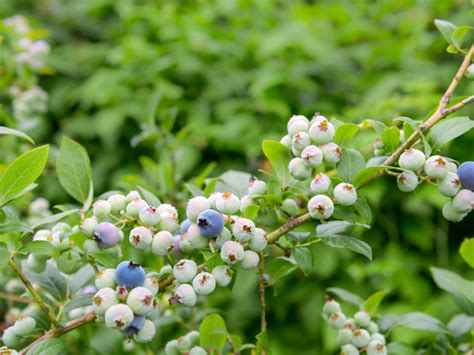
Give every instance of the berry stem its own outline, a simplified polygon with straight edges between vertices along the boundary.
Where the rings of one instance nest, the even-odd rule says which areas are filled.
[[[462,108],[470,103],[474,102],[474,96],[471,96],[456,104],[450,107],[447,107],[454,91],[471,62],[471,59],[474,53],[474,45],[472,45],[453,79],[441,99],[437,109],[420,127],[421,132],[425,132],[440,120],[452,113]],[[267,235],[268,244],[273,244],[283,235],[292,229],[312,218],[308,212],[289,221],[274,231]],[[388,167],[393,165],[404,151],[414,145],[421,137],[420,132],[416,131],[385,160],[382,165]],[[387,174],[387,170],[383,169],[364,182],[359,188],[371,183],[383,175]]]
[[[42,311],[44,312],[54,328],[58,328],[59,324],[56,320],[51,313],[49,308],[43,301],[40,296],[37,292],[33,287],[28,279],[18,267],[14,261],[13,257],[9,257],[8,262],[9,265],[18,276],[29,292]]]
[[[28,297],[24,297],[12,294],[6,292],[0,291],[0,298],[9,301],[14,302],[27,304],[35,302],[33,298]]]
[[[95,312],[91,312],[80,317],[70,321],[47,332],[26,347],[21,350],[19,354],[27,354],[29,350],[31,350],[34,346],[47,339],[57,337],[67,333],[77,328],[89,323],[93,322],[96,318]]]
[[[266,318],[266,312],[265,291],[265,281],[264,274],[265,270],[264,253],[260,251],[259,274],[259,290],[260,294],[261,316],[261,331],[262,333],[266,331],[267,327]]]

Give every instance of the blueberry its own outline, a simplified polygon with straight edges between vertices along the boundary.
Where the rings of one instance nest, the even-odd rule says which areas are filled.
[[[372,340],[368,345],[366,351],[367,349],[367,355],[386,355],[388,352],[386,346],[381,342],[377,340]]]
[[[319,194],[327,192],[331,183],[329,176],[323,173],[318,173],[312,181],[310,187],[312,192]]]
[[[110,196],[109,196],[107,200],[111,206],[111,212],[113,213],[117,213],[123,210],[125,210],[127,203],[127,197],[123,195],[119,194],[114,194]]]
[[[216,279],[214,275],[210,273],[206,272],[201,272],[194,278],[192,284],[194,289],[197,294],[206,295],[210,294],[211,293],[215,290],[216,284]]]
[[[100,272],[96,274],[95,285],[98,289],[107,288],[105,287],[113,288],[116,286],[115,281],[115,270],[113,269],[104,269],[100,271]]]
[[[134,318],[134,314],[130,307],[124,304],[116,304],[108,309],[105,315],[105,322],[107,326],[111,328],[115,328],[120,330],[124,329],[129,326],[132,322]]]
[[[192,222],[188,219],[187,219],[183,221],[180,226],[181,229],[180,230],[181,234],[185,233],[192,224]]]
[[[311,125],[309,129],[309,134],[314,142],[318,144],[323,144],[328,143],[334,138],[335,132],[335,128],[327,119],[322,116],[318,116]]]
[[[334,211],[334,205],[332,200],[328,196],[322,195],[316,195],[310,199],[307,205],[308,211],[313,218],[318,219],[325,219],[330,218]]]
[[[163,255],[161,256],[167,255],[168,251],[172,248],[173,244],[173,238],[172,234],[168,231],[161,231],[154,235],[151,246],[152,252],[156,255]],[[179,247],[179,242],[178,245]]]
[[[181,283],[185,283],[191,281],[195,276],[197,272],[197,264],[192,260],[183,259],[178,262],[178,264],[177,262],[173,268],[173,276],[177,281]]]
[[[467,215],[467,212],[460,212],[453,208],[453,204],[452,202],[448,202],[443,206],[442,210],[442,214],[445,219],[452,222],[459,222],[464,219]]]
[[[214,276],[218,285],[222,287],[225,287],[229,285],[232,280],[233,271],[230,267],[222,265],[220,265],[213,268],[212,273]]]
[[[175,292],[175,296],[171,297],[169,302],[172,304],[177,303],[192,307],[196,304],[197,298],[196,294],[193,287],[191,285],[187,284],[182,284],[177,287],[177,288]]]
[[[352,336],[353,338],[352,331],[352,330],[347,328],[343,328],[338,331],[337,340],[340,345],[350,344],[352,341]]]
[[[221,249],[220,254],[222,260],[228,264],[235,264],[243,260],[244,256],[244,251],[243,247],[240,243],[233,241],[227,241],[222,245]]]
[[[321,165],[323,158],[323,154],[320,148],[317,147],[313,145],[307,145],[303,150],[301,154],[301,158],[305,161],[306,165],[311,168],[315,168]]]
[[[326,144],[321,147],[321,149],[323,153],[323,157],[324,161],[328,163],[335,164],[339,162],[342,157],[342,151],[340,147],[336,144],[331,142]]]
[[[143,328],[134,336],[134,340],[138,342],[139,343],[145,343],[150,341],[154,338],[156,334],[156,330],[153,322],[152,321],[147,319],[148,320],[145,320]]]
[[[472,210],[474,203],[474,193],[471,191],[467,189],[463,189],[458,192],[454,197],[452,201],[452,206],[454,210],[460,213],[468,213]]]
[[[91,217],[83,220],[80,226],[81,230],[86,236],[91,237],[93,236],[95,229],[98,223],[96,218],[95,217]]]
[[[155,207],[148,206],[139,211],[139,218],[141,222],[145,225],[149,226],[153,226],[157,224],[160,220],[160,214]]]
[[[336,202],[344,206],[350,206],[354,204],[357,200],[357,194],[356,190],[354,186],[348,183],[340,183],[334,188],[334,192],[333,192]]]
[[[444,179],[446,176],[449,170],[448,162],[445,158],[438,155],[434,155],[427,159],[424,164],[424,170],[427,176],[433,179]]]
[[[341,312],[341,308],[340,304],[336,301],[332,299],[328,298],[325,303],[323,307],[323,313],[329,316],[331,314],[337,312]]]
[[[413,148],[409,148],[402,153],[399,159],[399,166],[402,168],[414,171],[417,171],[424,167],[425,159],[426,159],[425,154],[421,151]]]
[[[259,252],[266,248],[268,242],[266,238],[266,234],[264,230],[260,228],[255,228],[255,232],[253,236],[250,240],[249,243],[249,247],[253,250],[257,252]]]
[[[109,308],[119,303],[115,291],[111,288],[107,287],[101,289],[93,296],[92,301],[93,307],[95,312],[99,315],[104,315]]]
[[[207,354],[206,350],[199,346],[195,346],[189,350],[189,355],[205,355]]]
[[[20,336],[16,334],[13,328],[14,327],[10,327],[6,329],[5,329],[2,336],[2,340],[5,345],[11,348],[12,347],[16,347],[21,341],[21,340]]]
[[[300,132],[307,132],[309,127],[309,122],[307,118],[305,116],[301,115],[293,115],[288,122],[287,127],[289,136],[292,137],[297,133]]]
[[[197,219],[197,225],[202,236],[210,238],[210,237],[214,237],[220,234],[223,229],[224,225],[223,219],[221,214],[215,210],[207,209],[209,210],[202,211],[199,215]]]
[[[311,139],[307,132],[298,132],[293,136],[292,141],[292,149],[299,152],[303,151],[306,147],[310,145],[311,141]]]
[[[365,347],[369,344],[370,340],[370,335],[368,331],[364,329],[357,329],[353,331],[353,337],[352,342],[356,347],[361,348]]]
[[[252,178],[249,180],[248,193],[250,196],[259,195],[265,195],[267,187],[265,182],[261,180],[259,180],[255,178]]]
[[[243,269],[250,269],[254,268],[259,265],[260,259],[259,254],[252,250],[246,250],[244,253],[244,257],[242,261],[241,260],[241,265]]]
[[[397,185],[401,192],[409,192],[413,191],[417,188],[418,184],[418,178],[416,174],[411,171],[405,171],[397,175]]]
[[[355,321],[358,326],[365,328],[369,327],[371,321],[371,317],[370,316],[367,312],[363,311],[358,311],[354,316]]]
[[[135,335],[143,328],[145,321],[145,316],[141,315],[134,315],[133,321],[124,329],[120,331],[127,336],[131,336]]]
[[[249,241],[255,234],[255,224],[251,220],[244,218],[237,217],[234,222],[232,226],[232,232],[236,239],[241,242]]]
[[[463,187],[472,191],[474,191],[474,162],[472,161],[467,161],[469,162],[465,162],[459,166],[457,173]]]
[[[140,211],[145,208],[148,207],[148,203],[144,200],[138,197],[131,200],[126,207],[126,213],[132,217],[136,218],[139,217]]]
[[[29,316],[20,316],[17,320],[13,326],[13,329],[16,334],[20,336],[26,336],[32,333],[36,327],[36,320],[33,318]]]
[[[129,293],[126,301],[127,305],[131,308],[134,314],[141,315],[145,315],[153,308],[153,304],[154,298],[153,293],[148,289],[144,287],[135,287]]]
[[[231,192],[224,192],[220,194],[217,197],[215,202],[217,210],[221,212],[221,213],[230,214],[228,215],[235,213],[239,211],[240,205],[240,198]]]
[[[204,210],[209,210],[211,206],[209,200],[205,197],[201,196],[197,196],[193,198],[192,198],[187,202],[186,209],[186,215],[189,220],[195,223],[197,219],[201,212],[206,211]]]
[[[98,244],[100,248],[105,249],[110,248],[117,244],[120,238],[120,234],[118,229],[112,223],[106,222],[100,222],[96,227],[94,233],[94,239]]]
[[[456,195],[459,191],[461,188],[461,183],[459,178],[457,174],[450,172],[448,172],[446,177],[438,182],[437,186],[439,191],[445,196],[452,197]]]
[[[130,232],[129,239],[130,244],[139,249],[147,249],[152,243],[153,238],[153,234],[151,230],[143,226],[133,228]]]
[[[343,328],[346,321],[346,319],[345,315],[341,312],[335,312],[330,315],[328,319],[328,323],[331,327],[335,329],[339,329]]]
[[[122,261],[117,267],[115,273],[115,277],[117,284],[126,286],[128,288],[133,288],[138,286],[142,286],[145,280],[145,272],[143,268],[139,264],[132,261]]]
[[[98,200],[94,203],[93,208],[93,212],[96,217],[100,219],[103,219],[107,217],[111,211],[111,205],[108,201],[102,200]]]
[[[311,176],[311,168],[309,168],[306,164],[304,159],[297,157],[298,158],[293,158],[289,163],[288,167],[290,174],[294,179],[299,180],[305,180],[310,178]]]
[[[346,344],[341,347],[341,350],[340,355],[359,355],[359,351],[354,345],[350,344]]]

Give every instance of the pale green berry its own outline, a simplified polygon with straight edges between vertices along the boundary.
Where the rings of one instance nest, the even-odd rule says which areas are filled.
[[[385,345],[386,344],[386,340],[385,336],[377,332],[373,332],[375,333],[371,334],[371,340],[376,340],[380,342]]]
[[[310,136],[305,132],[298,132],[293,136],[292,141],[292,148],[293,148],[297,151],[303,151],[311,142]]]
[[[284,212],[288,213],[290,215],[296,215],[298,212],[298,206],[295,200],[290,198],[288,198],[283,201],[281,206],[280,209]]]
[[[219,198],[222,193],[220,192],[212,192],[210,196],[208,198],[209,204],[210,202],[211,209],[216,209],[216,204],[217,198]]]
[[[151,247],[153,254],[163,256],[168,254],[169,250],[171,250],[171,249],[173,245],[173,235],[168,231],[161,231],[154,235],[152,242]]]
[[[357,195],[356,188],[352,185],[348,183],[340,183],[334,188],[334,192],[333,192],[336,202],[344,206],[350,206],[354,204],[357,200]]]
[[[200,333],[198,331],[194,330],[192,331],[191,331],[186,335],[190,338],[193,345],[197,344],[200,340]]]
[[[337,340],[340,345],[350,344],[352,340],[353,335],[352,334],[352,330],[347,328],[343,328],[338,330]]]
[[[178,347],[178,341],[175,339],[166,343],[165,348],[165,354],[168,355],[180,355],[181,353]]]
[[[238,241],[243,242],[250,240],[255,234],[255,224],[251,220],[244,218],[236,217],[232,226],[232,232],[235,237]]]
[[[109,203],[111,207],[111,212],[114,213],[118,213],[126,209],[127,203],[127,197],[121,194],[114,194],[110,196],[109,196],[107,200]]]
[[[244,257],[244,250],[241,244],[237,242],[233,241],[226,241],[222,246],[221,248],[220,255],[223,261],[227,263],[228,264],[235,264],[241,261]]]
[[[264,181],[253,178],[252,177],[249,181],[248,189],[248,193],[250,196],[261,195],[265,195],[267,187],[265,182]]]
[[[424,165],[424,170],[427,176],[433,179],[444,179],[448,172],[449,167],[448,162],[445,158],[438,155],[434,155],[427,159]]]
[[[133,311],[128,305],[122,304],[116,304],[108,309],[105,314],[105,322],[107,326],[111,328],[115,328],[121,330],[125,328],[133,321],[134,317]]]
[[[33,332],[36,327],[36,320],[33,318],[29,316],[20,316],[13,326],[13,329],[16,334],[20,336],[25,336],[29,335]]]
[[[109,202],[104,200],[97,200],[93,205],[93,210],[94,216],[95,216],[100,219],[103,219],[107,217],[111,211],[111,206]]]
[[[311,125],[309,129],[309,134],[313,142],[319,144],[323,144],[328,143],[333,140],[335,133],[335,128],[327,119],[323,118],[317,118]],[[324,116],[319,116],[322,117]]]
[[[323,173],[318,173],[311,182],[311,183],[310,187],[312,192],[319,194],[327,192],[331,183],[329,176]]]
[[[448,172],[446,177],[438,182],[437,186],[440,193],[446,196],[452,197],[456,195],[459,191],[461,188],[461,183],[457,174],[456,173]]]
[[[369,344],[370,340],[370,335],[368,331],[364,329],[357,329],[353,331],[353,333],[352,344],[359,348],[361,348],[365,347]]]
[[[197,250],[206,248],[207,247],[209,243],[209,239],[201,235],[199,227],[195,224],[192,224],[188,229],[186,233],[187,237],[187,240],[192,248]]]
[[[291,148],[292,140],[290,136],[288,135],[286,135],[282,137],[280,141],[281,144],[289,148]]]
[[[97,219],[95,217],[91,217],[83,220],[80,227],[82,232],[86,235],[86,236],[91,237],[94,235],[95,229],[98,223]]]
[[[206,197],[200,196],[199,196],[189,199],[186,206],[186,215],[189,220],[195,224],[200,213],[206,210],[209,210],[211,207],[209,200]]]
[[[249,195],[245,195],[241,197],[240,202],[240,212],[244,213],[246,208],[251,205],[258,204],[258,202],[256,201],[254,201],[253,197]]]
[[[229,285],[232,280],[233,271],[230,267],[222,265],[220,265],[213,268],[212,273],[214,276],[218,285],[221,287],[225,287]]]
[[[192,283],[193,287],[197,294],[206,295],[207,295],[211,293],[215,290],[216,284],[216,279],[214,275],[210,273],[206,272],[200,272],[194,279]]]
[[[307,205],[308,211],[313,218],[318,219],[328,219],[333,214],[334,210],[334,205],[331,199],[324,195],[316,195],[310,199]]]
[[[328,299],[325,303],[323,307],[323,313],[329,316],[329,315],[337,312],[341,312],[341,308],[340,303],[332,299]]]
[[[189,351],[193,344],[192,343],[192,339],[186,335],[184,336],[182,336],[177,339],[178,345],[178,349],[182,352],[184,353],[185,352],[187,353]]]
[[[141,226],[133,228],[130,232],[129,237],[129,241],[131,245],[139,249],[146,249],[151,246],[151,245],[153,238],[153,234],[151,230],[146,227],[142,226]]]
[[[453,208],[453,206],[452,202],[448,202],[443,206],[442,211],[443,217],[447,220],[453,222],[459,222],[464,219],[467,215],[467,212],[460,212]]]
[[[140,198],[134,198],[127,204],[126,209],[126,213],[130,216],[134,218],[138,218],[139,216],[140,211],[145,208],[148,207],[148,203],[144,200]]]
[[[191,285],[187,284],[181,284],[176,288],[174,299],[170,301],[172,303],[177,302],[184,305],[192,307],[196,304],[197,298],[196,294],[193,287]]]
[[[379,332],[379,328],[377,324],[373,321],[371,321],[368,328],[367,328],[370,333],[377,333]]]
[[[226,242],[231,240],[232,239],[232,235],[230,231],[225,226],[217,237],[215,242],[215,246],[217,249],[221,249],[222,245]]]
[[[417,188],[418,184],[418,178],[416,174],[410,171],[405,171],[397,175],[397,185],[399,189],[403,192],[409,192],[413,191]]]
[[[195,346],[189,350],[189,355],[205,355],[207,354],[206,350],[201,347],[197,346]]]
[[[61,232],[63,233],[67,233],[71,232],[71,226],[68,224],[64,222],[59,222],[52,228],[51,232],[54,233],[52,234]]]
[[[306,165],[311,168],[315,168],[321,165],[323,158],[323,154],[321,150],[321,149],[314,145],[308,145],[308,146],[304,148],[301,154],[301,158],[305,161]]]
[[[334,312],[336,313],[332,313],[328,318],[328,322],[329,326],[335,329],[339,329],[343,328],[346,321],[346,319],[345,315],[341,312]]]
[[[131,190],[126,196],[126,202],[128,203],[135,199],[141,199],[141,197],[138,191],[134,190]]]
[[[471,79],[469,80],[474,80],[474,64],[470,64],[466,70],[465,74],[466,78]]]
[[[386,347],[384,343],[377,341],[379,340],[371,340],[367,347],[367,355],[386,355],[388,352]]]
[[[309,127],[309,122],[307,118],[305,116],[301,115],[293,115],[288,122],[287,127],[289,136],[292,137],[297,133],[300,132],[307,132]]]
[[[134,336],[134,340],[138,342],[139,343],[145,343],[149,342],[155,337],[156,333],[156,329],[154,324],[151,320],[147,319],[146,319],[142,329],[135,335]]]
[[[161,213],[160,214],[160,221],[158,224],[158,229],[165,231],[170,231],[168,232],[174,233],[178,231],[180,227],[179,222],[177,218],[177,215],[169,212],[163,212]]]
[[[266,233],[263,229],[259,228],[255,228],[255,232],[253,236],[250,240],[249,243],[249,247],[254,251],[259,252],[263,250],[264,250],[267,245],[268,242],[266,238]]]
[[[305,180],[310,178],[312,169],[308,167],[305,162],[304,159],[300,158],[293,158],[289,163],[288,168],[290,173],[292,177],[298,180]]]
[[[354,316],[355,321],[357,325],[361,327],[366,328],[370,325],[371,319],[370,315],[367,312],[363,311],[358,311]]]
[[[402,168],[414,171],[417,171],[423,168],[426,159],[425,155],[422,151],[413,148],[409,148],[402,153],[399,159],[399,166]]]
[[[44,229],[40,229],[35,233],[33,237],[33,241],[38,241],[36,240],[43,241],[51,241],[52,235],[51,231]]]
[[[118,304],[118,301],[116,293],[112,288],[107,287],[99,290],[97,292],[92,298],[92,302],[95,312],[99,315],[104,315],[108,309],[117,304]]]
[[[21,340],[20,336],[16,334],[13,328],[14,327],[10,327],[6,329],[5,329],[3,333],[2,340],[4,344],[5,345],[11,348],[16,347],[21,341]]]
[[[135,314],[140,315],[146,315],[153,307],[153,303],[154,297],[152,292],[148,289],[144,287],[134,287],[128,295],[126,303],[132,310]]]
[[[89,240],[85,240],[83,244],[84,251],[91,254],[94,253],[99,253],[103,251],[99,246],[97,242],[91,239],[87,239]]]
[[[359,351],[354,345],[350,344],[346,344],[341,347],[341,350],[340,355],[359,355]]]
[[[342,157],[342,151],[340,147],[336,144],[331,142],[322,146],[321,149],[323,153],[323,157],[324,161],[328,163],[335,164],[339,162]]]
[[[161,218],[160,214],[155,207],[148,206],[139,211],[139,218],[142,223],[147,226],[154,226],[158,224]]]
[[[113,269],[104,269],[97,273],[96,276],[95,281],[95,285],[97,289],[110,288],[115,288],[116,285],[115,280],[115,270]]]
[[[455,195],[452,201],[452,208],[456,211],[460,213],[469,213],[472,209],[474,205],[474,193],[471,191],[467,189],[462,189]]]
[[[230,215],[235,213],[239,211],[240,205],[240,198],[231,192],[224,192],[219,195],[218,196],[216,200],[216,207],[219,212]]]
[[[244,253],[244,257],[242,261],[241,260],[241,265],[243,269],[252,269],[258,266],[260,259],[259,254],[252,250],[246,250]]]
[[[197,273],[197,264],[192,260],[182,259],[176,264],[175,265],[173,269],[173,276],[178,282],[183,283],[189,282],[194,278]]]

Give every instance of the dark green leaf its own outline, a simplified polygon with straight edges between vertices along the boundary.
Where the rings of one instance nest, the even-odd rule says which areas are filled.
[[[381,138],[384,145],[387,150],[391,152],[395,151],[398,147],[400,143],[400,131],[398,127],[394,126],[393,127],[387,128],[384,131]]]
[[[309,249],[304,247],[305,248],[294,248],[292,251],[292,255],[295,260],[295,261],[298,266],[303,272],[305,276],[309,275],[313,267],[313,264],[314,260],[313,255]]]
[[[8,259],[10,254],[6,245],[7,244],[1,243],[0,244],[0,271],[4,269],[8,264]]]
[[[45,270],[40,273],[36,273],[24,267],[24,272],[28,279],[32,282],[36,283],[52,296],[52,297],[58,301],[62,301],[66,298],[67,290],[66,280],[62,273],[60,273],[57,269],[50,265],[47,265]]]
[[[358,151],[351,149],[343,149],[343,155],[341,159],[337,165],[338,174],[341,179],[346,182],[351,182],[358,172],[365,168],[365,161],[362,155]]]
[[[76,209],[66,211],[56,214],[47,217],[34,224],[31,228],[36,229],[41,226],[55,223],[70,215],[78,212],[80,210]]]
[[[357,125],[352,123],[344,123],[338,127],[335,134],[334,140],[338,145],[343,146],[347,145],[353,138],[359,130],[361,128]]]
[[[358,239],[352,237],[341,235],[320,235],[319,238],[326,244],[331,247],[336,248],[347,248],[365,256],[370,260],[372,260],[372,250],[370,246],[366,243]]]
[[[278,280],[287,275],[296,269],[296,266],[287,260],[280,258],[276,258],[278,259],[274,259],[267,264],[267,272],[270,277],[270,279],[268,282],[269,285],[273,285],[277,283]]]
[[[31,349],[28,351],[28,355],[37,355],[58,354],[67,355],[71,353],[71,349],[69,345],[64,338],[49,338],[37,344]]]
[[[361,222],[367,225],[370,225],[372,221],[372,211],[366,199],[362,198],[363,197],[358,197],[356,202],[353,206],[359,214],[361,218]]]
[[[456,118],[446,119],[440,122],[434,126],[430,129],[430,134],[428,135],[428,139],[431,144],[433,151],[437,151],[440,148],[445,144],[454,139],[466,133],[471,130],[474,126],[474,120],[469,119],[469,117],[458,117]]]
[[[227,335],[227,330],[225,322],[221,316],[217,314],[211,314],[206,317],[201,323],[199,331],[200,335],[200,346],[208,350],[212,349],[215,351],[221,352],[226,344]]]
[[[86,265],[82,267],[82,268],[72,275],[72,276],[69,281],[69,289],[72,294],[77,293],[75,292],[84,286],[93,278],[94,278],[95,274],[94,270],[91,265],[87,264]]]
[[[451,43],[458,49],[462,49],[462,47],[465,41],[465,36],[469,31],[473,29],[473,27],[471,26],[460,26],[455,29],[451,35]]]
[[[115,268],[119,262],[120,260],[117,259],[117,258],[107,254],[101,253],[93,253],[89,255],[91,255],[99,265],[103,266],[106,268]]]

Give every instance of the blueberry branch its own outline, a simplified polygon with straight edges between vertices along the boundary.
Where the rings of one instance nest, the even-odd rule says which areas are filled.
[[[44,312],[54,328],[58,328],[59,324],[56,320],[51,313],[49,308],[43,301],[40,296],[37,292],[33,287],[30,282],[16,264],[13,259],[13,257],[9,257],[8,262],[9,265],[18,276],[29,292],[42,311]]]
[[[22,303],[27,304],[32,303],[34,302],[33,298],[28,297],[24,297],[12,294],[6,292],[0,291],[0,299],[4,299],[8,301]]]
[[[473,44],[465,56],[463,61],[456,74],[442,97],[436,110],[420,127],[421,133],[426,131],[443,118],[473,102],[474,102],[474,96],[471,96],[456,104],[450,107],[447,107],[455,89],[459,83],[471,62],[474,52],[474,46]],[[308,212],[289,221],[274,231],[267,235],[268,244],[273,244],[283,235],[294,228],[312,218]],[[407,149],[416,144],[421,136],[420,132],[415,132],[402,144],[381,164],[388,167],[397,162],[401,154]],[[361,186],[362,187],[372,182],[387,173],[387,169],[383,169],[364,182]]]
[[[265,272],[264,253],[260,251],[259,273],[259,290],[260,294],[261,316],[261,332],[265,332],[267,328],[266,317],[266,313],[265,292],[265,283],[264,270]]]

